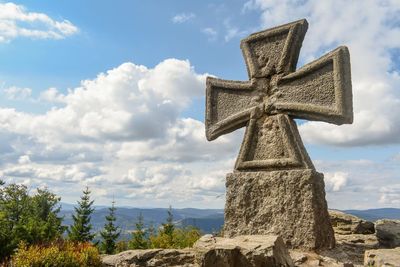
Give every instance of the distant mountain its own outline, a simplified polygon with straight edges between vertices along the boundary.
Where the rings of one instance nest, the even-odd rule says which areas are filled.
[[[207,217],[201,218],[187,218],[183,219],[177,223],[177,225],[182,227],[193,226],[198,228],[204,233],[217,233],[221,230],[224,223],[224,215],[222,214],[214,214]]]
[[[382,208],[378,209],[358,210],[344,210],[343,212],[351,214],[366,220],[373,221],[386,218],[387,219],[400,219],[400,209],[394,208]]]
[[[175,224],[179,227],[194,226],[200,229],[203,234],[210,233],[214,233],[220,231],[224,222],[224,216],[223,209],[205,209],[186,208],[182,209],[172,209],[172,213],[174,218]],[[122,228],[122,238],[127,239],[135,228],[135,223],[140,213],[143,215],[146,228],[152,225],[157,228],[166,221],[168,208],[143,208],[117,207],[116,214],[117,219],[116,224]],[[374,221],[385,218],[392,219],[400,219],[400,209],[392,208],[383,208],[381,209],[355,210],[343,210],[345,212],[370,221]],[[108,207],[102,206],[95,206],[95,211],[92,216],[92,223],[95,231],[100,231],[103,227],[105,223],[105,217],[108,213]],[[64,217],[64,225],[71,225],[73,209],[75,205],[66,203],[61,203],[62,207],[61,213]]]
[[[62,211],[67,211],[72,210],[70,211],[74,210],[74,208],[75,204],[66,203],[62,202],[60,202],[61,207]]]
[[[203,209],[186,208],[182,209],[171,209],[176,226],[183,226],[194,225],[200,229],[204,233],[209,233],[219,230],[223,224],[223,209]],[[140,213],[143,215],[145,226],[148,227],[152,225],[157,228],[166,221],[168,208],[154,208],[150,209],[142,208],[137,208],[117,207],[116,214],[117,219],[116,224],[122,228],[122,238],[126,238],[130,236],[131,231],[135,229],[135,223]],[[108,208],[100,206],[95,206],[95,210],[92,216],[91,220],[95,232],[100,231],[103,227],[105,223],[105,217],[109,212]],[[72,215],[74,211],[73,207],[76,205],[62,203],[62,209],[59,215],[64,216],[63,224],[68,226],[72,224]]]
[[[77,206],[77,204],[73,204],[62,202],[60,202],[61,208],[64,211],[73,211],[75,206]],[[97,209],[107,208],[107,206],[101,205],[95,205],[94,207]]]

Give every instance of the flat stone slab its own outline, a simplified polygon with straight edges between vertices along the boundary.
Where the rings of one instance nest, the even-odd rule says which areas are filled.
[[[193,248],[183,249],[157,249],[135,250],[125,251],[115,255],[106,255],[102,257],[102,266],[107,267],[266,267],[294,267],[294,265],[288,251],[280,237],[276,236],[241,236],[230,239],[230,238],[213,237],[212,235],[205,235],[196,242]]]
[[[364,265],[356,265],[354,264],[350,261],[345,261],[317,254],[317,253],[310,251],[305,252],[303,251],[292,250],[291,249],[290,254],[294,262],[296,267],[361,267]]]
[[[393,249],[387,249],[367,250],[365,253],[364,262],[364,266],[377,267],[400,267],[400,247]]]
[[[199,266],[195,264],[195,254],[193,250],[187,249],[147,249],[145,250],[130,250],[122,252],[118,254],[112,255],[107,255],[103,256],[102,261],[102,266],[107,267],[175,267],[195,267]]]
[[[235,172],[227,175],[226,184],[227,189],[225,211],[224,236],[231,237],[241,235],[265,235],[272,234],[281,236],[288,247],[293,248],[305,248],[309,249],[334,247],[335,241],[334,234],[327,209],[325,198],[323,175],[311,169],[301,170],[275,171],[269,172]]]
[[[205,235],[195,243],[193,248],[198,251],[198,261],[202,267],[240,267],[244,266],[249,267],[262,267],[266,266],[271,267],[284,267],[295,266],[283,241],[280,237],[272,235],[264,235],[238,236],[234,238],[228,238],[214,237],[211,235]]]
[[[334,249],[318,251],[321,256],[322,256],[331,258],[344,263],[352,263],[356,266],[363,266],[364,260],[364,255],[366,250],[376,249],[380,247],[377,239],[374,234],[348,234],[344,235],[336,234],[335,233],[336,245]]]

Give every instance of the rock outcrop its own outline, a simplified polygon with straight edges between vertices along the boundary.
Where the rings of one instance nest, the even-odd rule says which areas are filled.
[[[187,249],[161,249],[133,250],[127,251],[114,255],[105,255],[102,260],[104,267],[201,267],[262,267],[266,266],[271,267],[294,267],[293,262],[281,238],[277,236],[239,236],[231,239],[229,238],[213,237],[212,235],[205,235],[194,244],[193,248]]]
[[[390,248],[399,247],[400,245],[400,220],[391,220],[385,219],[383,220],[379,220],[375,222],[376,231],[376,235],[378,239],[381,246],[383,247]]]
[[[357,217],[340,211],[334,210],[329,210],[330,219],[335,233],[343,235],[358,234],[374,234],[375,230],[374,223],[362,219]]]
[[[399,267],[400,265],[400,247],[393,249],[385,249],[369,250],[365,252],[364,265],[364,266],[373,267]]]
[[[275,235],[241,235],[231,238],[217,237],[206,235],[199,239],[192,248],[184,249],[155,249],[126,251],[116,255],[108,255],[103,257],[103,267],[126,267],[130,266],[141,267],[240,267],[259,267],[263,266],[272,267],[276,266],[283,267],[291,266],[302,267],[324,266],[329,267],[393,266],[400,266],[400,221],[392,220],[383,220],[377,221],[375,227],[373,223],[361,219],[355,216],[336,211],[329,211],[335,232],[336,246],[330,249],[321,249],[314,251],[299,249],[287,249],[282,238]],[[387,249],[384,247],[393,247],[398,246],[394,249]],[[239,191],[238,199],[242,198]],[[258,190],[264,190],[261,185]],[[375,230],[376,234],[369,234]],[[244,218],[238,218],[239,222]],[[252,188],[249,192],[256,189]]]
[[[103,266],[106,267],[130,267],[128,266],[137,267],[194,267],[199,265],[195,265],[195,252],[190,249],[149,249],[145,250],[131,250],[125,251],[115,255],[107,255],[102,258]]]
[[[352,263],[355,265],[362,265],[364,261],[364,253],[366,250],[375,249],[379,247],[378,240],[374,234],[369,235],[359,234],[355,234],[343,235],[335,234],[336,241],[336,245],[334,249],[328,250],[319,251],[319,255],[335,259],[339,262],[346,263]]]

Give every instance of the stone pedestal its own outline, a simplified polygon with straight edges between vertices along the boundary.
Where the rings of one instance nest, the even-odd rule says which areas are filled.
[[[200,267],[266,267],[294,267],[294,264],[286,247],[280,237],[272,235],[262,235],[240,236],[229,238],[214,237],[211,235],[205,235],[196,242],[193,247],[196,251],[196,255],[197,261]]]
[[[236,172],[228,174],[226,182],[227,191],[226,196],[225,215],[224,236],[231,237],[241,235],[262,235],[273,234],[281,236],[288,247],[295,248],[301,247],[310,249],[334,247],[335,242],[333,229],[329,217],[325,195],[323,175],[311,169],[295,170],[262,172]]]

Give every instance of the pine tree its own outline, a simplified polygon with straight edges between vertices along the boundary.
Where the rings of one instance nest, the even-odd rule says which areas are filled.
[[[107,222],[104,226],[104,227],[103,231],[99,232],[103,240],[100,246],[103,252],[107,254],[112,254],[115,252],[116,248],[116,242],[121,232],[119,228],[115,224],[116,218],[115,213],[116,209],[115,204],[115,200],[114,202],[113,200],[112,205],[109,209],[109,214],[105,217]]]
[[[65,228],[62,224],[62,218],[59,214],[60,210],[60,198],[46,189],[38,189],[34,195],[30,195],[26,186],[14,184],[0,185],[0,262],[12,254],[21,242],[27,245],[31,245],[51,242],[60,238],[65,230]]]
[[[167,235],[172,237],[173,233],[175,229],[175,227],[173,223],[173,219],[172,208],[170,205],[169,208],[167,211],[167,216],[166,223],[163,224],[163,233]]]
[[[81,197],[81,201],[78,201],[78,207],[75,207],[75,214],[72,215],[73,220],[73,224],[68,231],[68,237],[71,241],[82,242],[90,242],[94,238],[95,234],[91,234],[92,224],[90,223],[91,217],[92,212],[93,214],[94,208],[92,208],[93,201],[90,200],[90,192],[87,186]]]
[[[173,219],[172,208],[170,205],[169,208],[167,211],[167,216],[166,223],[161,224],[163,225],[163,227],[162,234],[166,236],[168,246],[173,246],[174,242],[174,236],[175,226],[173,222]]]
[[[144,220],[142,214],[140,213],[135,224],[135,230],[132,234],[132,238],[129,243],[129,248],[132,249],[144,249],[148,248],[148,244],[146,231],[144,229]]]

